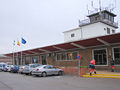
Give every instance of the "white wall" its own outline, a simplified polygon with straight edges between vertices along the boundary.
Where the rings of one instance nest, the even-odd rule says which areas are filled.
[[[73,30],[69,32],[64,33],[64,41],[67,42],[71,41],[80,40],[81,38],[81,32],[80,28],[76,30]],[[74,34],[75,36],[76,37],[71,37],[71,34]]]
[[[97,23],[91,24],[84,26],[83,26],[79,28],[64,32],[64,40],[65,42],[76,41],[77,40],[89,38],[96,37],[100,36],[107,35],[107,28],[110,28],[110,32],[112,35],[112,29],[115,30],[115,28],[106,24],[99,22]],[[71,34],[74,34],[75,36],[76,37],[71,37]],[[106,28],[106,30],[103,29]]]

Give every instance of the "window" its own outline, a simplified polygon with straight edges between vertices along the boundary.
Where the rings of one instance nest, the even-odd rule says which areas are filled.
[[[102,49],[100,50],[95,50],[93,51],[95,62],[96,60],[96,65],[107,65],[107,54],[106,49]]]
[[[72,53],[67,53],[67,60],[72,60]]]
[[[57,53],[57,57],[56,55],[57,59],[58,60],[77,60],[77,58],[78,52],[65,52],[63,53]]]
[[[109,17],[109,16],[106,12],[105,15],[106,19],[110,18]]]
[[[107,28],[107,34],[110,34],[110,28]]]
[[[32,63],[38,63],[39,61],[39,56],[32,56]]]
[[[77,60],[77,57],[78,53],[76,52],[71,53],[73,54],[73,60]]]
[[[75,34],[71,34],[71,37],[75,37]]]
[[[115,33],[115,30],[112,30],[112,33]]]
[[[114,48],[113,51],[114,54],[112,55],[114,55],[115,65],[120,65],[120,47],[118,48]]]
[[[114,17],[112,16],[110,16],[110,21],[114,22]]]
[[[25,59],[25,65],[30,64],[30,56],[26,56]]]
[[[106,30],[106,28],[103,29]]]

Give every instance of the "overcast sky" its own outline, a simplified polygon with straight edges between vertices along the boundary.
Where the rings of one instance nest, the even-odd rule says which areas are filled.
[[[78,22],[79,18],[81,20],[86,19],[87,11],[86,7],[88,3],[89,10],[90,9],[91,10],[94,8],[91,8],[91,1],[94,1],[93,5],[97,8],[99,7],[99,1],[97,0],[0,0],[0,54],[2,54],[11,53],[13,50],[13,41],[18,39],[19,41],[22,36],[27,42],[26,45],[18,47],[17,46],[16,44],[15,49],[16,50],[24,50],[36,48],[50,45],[55,44],[63,43],[64,41],[64,36],[62,32],[73,29],[78,27]],[[116,7],[114,10],[115,14],[117,14],[116,21],[120,20],[120,0],[116,0]],[[102,7],[106,7],[110,5],[108,4],[114,3],[115,0],[101,0]]]

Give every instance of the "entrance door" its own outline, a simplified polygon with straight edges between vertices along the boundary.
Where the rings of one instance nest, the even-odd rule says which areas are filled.
[[[46,60],[46,56],[44,55],[45,56],[41,56],[42,64],[42,65],[46,65],[47,64]]]

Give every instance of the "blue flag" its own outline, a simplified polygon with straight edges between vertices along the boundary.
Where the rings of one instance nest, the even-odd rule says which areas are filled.
[[[21,40],[22,44],[26,44],[26,40],[22,38],[21,37],[22,41]]]

